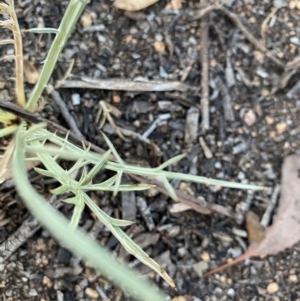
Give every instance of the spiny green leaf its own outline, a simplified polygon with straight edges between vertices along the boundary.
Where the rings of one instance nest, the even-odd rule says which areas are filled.
[[[176,201],[178,200],[178,198],[176,194],[174,189],[169,182],[166,177],[162,177],[159,179],[161,179],[164,185],[164,186],[168,192],[171,198]]]
[[[121,182],[121,181],[123,174],[123,170],[121,169],[117,172],[117,176],[115,184],[113,191],[113,196],[115,197],[117,194],[118,193]]]
[[[103,154],[99,160],[100,161],[96,164],[94,166],[90,171],[87,176],[87,181],[90,182],[93,178],[104,166],[108,160],[110,155],[111,155],[111,150],[108,150],[107,152]]]
[[[165,270],[145,253],[135,242],[133,242],[131,238],[118,227],[112,224],[107,217],[107,215],[96,206],[88,196],[84,193],[85,202],[86,204],[106,226],[120,242],[127,251],[128,252],[136,257],[140,261],[151,268],[159,274],[164,279],[168,282],[171,287],[175,288],[175,285],[173,281],[169,276]]]
[[[70,229],[74,230],[78,227],[82,214],[83,211],[85,206],[84,199],[79,197],[74,197],[76,198],[76,202],[74,202],[74,207],[72,217],[69,225]]]
[[[55,178],[55,174],[52,172],[48,170],[43,169],[35,167],[34,170],[39,173],[45,176]],[[36,158],[39,159],[40,161],[40,158]]]
[[[51,193],[54,195],[59,195],[67,192],[70,191],[70,187],[66,185],[62,185],[56,188],[51,190]]]
[[[102,132],[102,134],[108,146],[111,150],[116,159],[120,165],[124,166],[125,164],[124,162],[121,158],[113,145],[106,135]]]
[[[159,167],[153,169],[156,170],[162,170],[170,165],[171,165],[183,159],[186,155],[185,153],[183,154],[181,154],[174,157],[161,164]]]

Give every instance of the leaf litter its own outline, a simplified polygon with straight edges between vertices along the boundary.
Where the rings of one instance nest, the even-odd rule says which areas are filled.
[[[274,216],[272,225],[266,229],[264,235],[261,235],[261,240],[252,243],[246,253],[227,263],[213,269],[204,275],[208,276],[235,265],[251,257],[259,256],[274,255],[291,247],[300,240],[300,156],[296,155],[292,155],[285,158],[282,168],[281,189],[281,194],[276,215]]]

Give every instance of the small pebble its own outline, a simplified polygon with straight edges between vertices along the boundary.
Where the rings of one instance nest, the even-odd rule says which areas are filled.
[[[240,171],[237,176],[238,179],[240,180],[244,180],[246,177],[244,172]]]
[[[79,105],[80,103],[80,94],[76,93],[73,93],[71,97],[72,101],[72,103],[75,107],[75,105]]]
[[[194,271],[199,275],[197,276],[202,276],[203,274],[203,272],[207,271],[209,267],[207,262],[201,261],[193,265],[193,266]]]
[[[57,301],[64,301],[64,295],[59,289],[57,292]]]
[[[214,165],[215,168],[217,169],[221,169],[222,168],[222,164],[221,163],[217,161]]]
[[[89,297],[93,299],[97,299],[99,296],[98,292],[95,290],[91,288],[87,287],[85,290],[85,294]]]
[[[155,40],[158,42],[162,42],[164,38],[162,34],[160,33],[156,33],[155,36]]]
[[[217,286],[214,290],[214,294],[218,296],[219,294],[219,296],[223,294],[223,292],[222,288],[218,287]]]
[[[279,9],[280,8],[288,6],[287,0],[274,0],[273,2],[273,6]],[[291,0],[290,2],[292,2]]]
[[[266,116],[265,118],[265,122],[266,121],[268,125],[272,125],[274,122],[274,118],[273,118],[270,116]]]
[[[276,126],[277,133],[281,134],[281,133],[285,132],[287,128],[287,124],[284,122],[280,122],[282,123],[278,123]]]
[[[133,57],[131,58],[137,59],[141,58],[141,55],[137,53],[133,53],[131,56]]]
[[[112,68],[115,70],[119,70],[121,67],[122,66],[118,63],[114,64],[113,63]]]
[[[184,247],[182,247],[177,250],[178,256],[183,257],[185,256],[186,252],[186,248]]]
[[[30,297],[34,297],[38,295],[37,291],[35,290],[37,289],[32,288],[31,290],[30,288],[29,295]]]
[[[297,283],[298,281],[297,275],[289,275],[289,282],[293,283]]]
[[[155,42],[154,42],[153,46],[155,51],[159,53],[161,53],[165,52],[165,43],[162,41],[157,41]]]
[[[234,146],[232,151],[234,155],[235,154],[238,154],[247,150],[247,145],[244,143],[239,143],[238,145]]]
[[[195,37],[194,36],[190,36],[188,39],[188,43],[193,45],[197,45],[198,42],[197,41]]]
[[[81,23],[83,27],[90,27],[92,24],[93,20],[90,14],[86,12],[84,12],[81,17]]]
[[[245,113],[243,119],[245,123],[248,127],[251,127],[254,123],[255,125],[256,120],[256,116],[252,109],[249,110],[249,111]]]
[[[290,38],[290,42],[294,44],[299,46],[300,45],[300,41],[299,37],[295,36]]]
[[[242,256],[242,252],[241,248],[237,247],[235,248],[231,248],[227,251],[229,255],[230,254],[233,258],[236,258],[240,256],[241,254]]]
[[[138,33],[138,28],[134,27],[131,27],[129,31],[130,34],[133,35]]]
[[[200,256],[202,260],[206,262],[210,261],[210,256],[208,252],[204,251],[205,252],[202,252],[201,256]]]
[[[259,76],[264,79],[268,77],[269,75],[266,70],[262,69],[264,68],[259,67],[256,71],[256,74]]]
[[[160,66],[159,69],[159,76],[164,79],[166,79],[168,76],[168,74],[162,66]]]
[[[279,288],[277,283],[274,282],[270,283],[267,287],[267,289],[268,293],[273,294],[277,292]]]
[[[103,35],[99,33],[96,34],[98,35],[96,35],[99,42],[99,43],[103,44],[106,43],[107,39],[106,36]]]
[[[235,296],[235,292],[233,288],[229,288],[231,289],[228,289],[227,294],[229,297],[234,297]]]

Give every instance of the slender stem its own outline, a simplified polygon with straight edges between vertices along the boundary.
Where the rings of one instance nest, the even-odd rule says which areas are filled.
[[[26,102],[25,98],[24,87],[24,81],[23,60],[23,53],[22,38],[21,34],[17,17],[15,12],[14,5],[14,1],[11,1],[10,5],[12,9],[10,15],[14,22],[13,28],[12,32],[14,37],[15,58],[16,80],[16,86],[17,102],[19,106],[24,107]]]
[[[67,8],[60,25],[58,29],[58,32],[51,46],[44,65],[41,72],[40,77],[33,90],[27,103],[25,107],[27,110],[32,111],[33,107],[37,102],[42,92],[47,84],[61,52],[69,36],[80,16],[88,1],[89,0],[71,0]]]
[[[72,231],[68,226],[68,220],[60,213],[48,204],[32,187],[27,177],[27,173],[25,165],[25,145],[24,130],[21,125],[16,136],[16,147],[13,156],[13,178],[15,182],[17,191],[22,198],[24,203],[31,212],[50,233],[63,245],[80,257],[91,263],[97,270],[115,284],[123,289],[137,300],[144,301],[165,301],[167,296],[161,292],[147,281],[139,278],[137,273],[120,263],[104,248],[88,237],[85,232],[80,229]]]
[[[215,179],[187,174],[175,172],[170,172],[163,170],[159,170],[151,168],[135,167],[137,166],[129,165],[121,166],[119,163],[115,162],[108,161],[105,166],[106,169],[118,172],[121,170],[125,173],[155,178],[165,177],[169,179],[175,179],[208,185],[214,185],[218,186],[238,189],[259,190],[264,190],[266,187],[249,184],[246,184]]]

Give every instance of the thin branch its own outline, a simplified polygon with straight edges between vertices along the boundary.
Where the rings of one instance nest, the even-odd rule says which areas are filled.
[[[201,42],[200,40],[201,47],[201,64],[202,68],[201,73],[201,99],[200,103],[201,105],[202,121],[201,125],[204,130],[208,130],[210,126],[209,111],[209,88],[208,84],[209,78],[209,68],[208,57],[209,39],[208,35],[209,21],[209,16],[207,15],[201,19]],[[201,0],[201,6],[205,8],[208,4],[207,0]]]
[[[83,137],[83,135],[79,129],[72,115],[70,114],[67,106],[60,96],[59,92],[57,91],[51,86],[48,90],[49,94],[51,94],[52,98],[55,103],[59,108],[66,122],[69,126],[72,131],[79,137]]]
[[[283,70],[285,66],[283,62],[282,62],[278,59],[264,46],[255,38],[243,24],[239,18],[236,14],[231,12],[221,5],[218,6],[219,10],[223,12],[238,28],[243,34],[250,43],[256,48],[264,54],[279,67]]]
[[[150,91],[173,91],[175,90],[184,92],[189,91],[196,91],[197,88],[184,84],[178,81],[137,81],[118,78],[119,79],[95,79],[87,77],[81,77],[81,80],[68,80],[61,82],[61,88],[75,88],[86,89],[84,88],[93,89],[115,90],[130,91],[143,91],[141,92]]]

